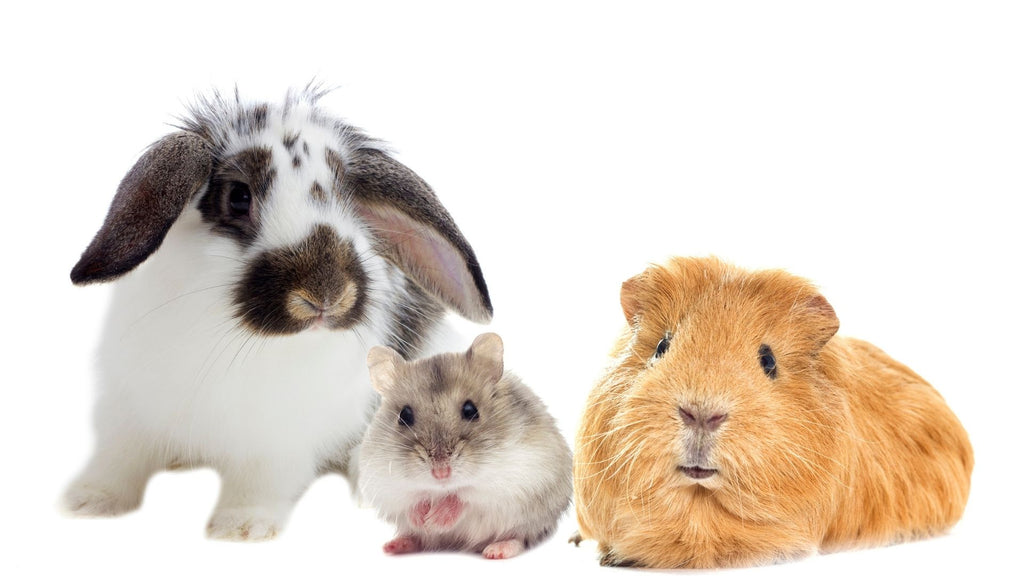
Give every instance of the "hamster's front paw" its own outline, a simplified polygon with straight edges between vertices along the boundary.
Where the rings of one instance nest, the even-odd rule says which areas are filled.
[[[78,484],[69,488],[63,497],[62,506],[68,513],[79,516],[117,516],[137,509],[141,502],[141,495],[128,495],[120,494],[116,491],[85,484]]]
[[[505,559],[513,557],[521,553],[524,549],[523,541],[516,539],[511,539],[492,543],[485,547],[482,553],[483,557],[489,559]]]
[[[415,506],[409,510],[408,517],[409,521],[414,527],[421,528],[426,524],[427,516],[431,509],[431,502],[427,499],[418,501]]]
[[[217,510],[207,525],[207,536],[214,539],[240,541],[261,541],[275,538],[281,526],[279,519],[262,508],[233,508]]]
[[[463,505],[457,495],[451,494],[443,498],[433,505],[432,505],[426,518],[428,522],[439,528],[448,528],[455,524],[461,516]]]

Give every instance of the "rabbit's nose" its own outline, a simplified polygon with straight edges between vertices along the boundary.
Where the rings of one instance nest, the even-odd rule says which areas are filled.
[[[678,410],[681,418],[685,426],[701,430],[712,431],[716,431],[728,417],[728,413],[703,410],[688,406],[680,406]]]

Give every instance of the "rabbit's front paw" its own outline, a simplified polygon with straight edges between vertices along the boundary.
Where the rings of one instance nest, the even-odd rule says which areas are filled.
[[[141,500],[139,496],[121,494],[117,491],[80,483],[68,489],[63,498],[63,507],[68,513],[78,516],[117,516],[134,510],[139,507]]]
[[[207,526],[207,536],[213,539],[239,541],[260,541],[273,539],[277,536],[281,523],[275,516],[260,508],[237,508],[216,511]]]

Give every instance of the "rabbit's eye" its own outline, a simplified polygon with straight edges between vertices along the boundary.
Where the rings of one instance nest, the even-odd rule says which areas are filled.
[[[470,400],[466,400],[462,407],[461,412],[462,419],[467,421],[471,421],[478,420],[479,416],[478,411],[474,403]]]
[[[771,379],[775,379],[777,375],[777,365],[775,357],[770,347],[763,343],[758,350],[758,354],[760,365],[765,374]]]
[[[405,405],[401,410],[399,416],[399,423],[408,427],[411,427],[414,423],[414,417],[413,410],[411,406]]]
[[[252,199],[250,189],[246,184],[239,182],[232,182],[229,184],[228,207],[231,216],[237,218],[248,218],[250,211]]]

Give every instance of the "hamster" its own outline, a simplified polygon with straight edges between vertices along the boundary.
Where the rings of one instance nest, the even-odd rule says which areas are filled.
[[[367,359],[372,383],[381,396],[381,403],[366,433],[359,455],[359,489],[364,498],[377,508],[381,517],[397,525],[397,536],[383,547],[386,553],[398,554],[429,550],[460,550],[478,552],[491,559],[510,558],[549,536],[569,504],[572,490],[570,448],[540,399],[514,375],[503,369],[503,341],[494,333],[479,335],[466,353],[449,353],[409,362],[389,347],[371,348]]]
[[[852,547],[887,544],[943,532],[960,519],[968,498],[974,456],[966,431],[937,391],[919,376],[866,341],[834,336],[840,324],[831,305],[809,282],[780,271],[749,272],[713,259],[677,258],[624,282],[620,300],[628,324],[612,352],[613,364],[590,394],[576,442],[574,477],[579,538],[597,539],[603,564],[669,568],[707,568],[757,565]]]

